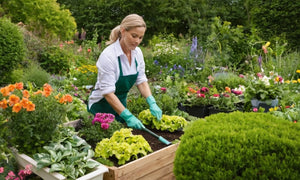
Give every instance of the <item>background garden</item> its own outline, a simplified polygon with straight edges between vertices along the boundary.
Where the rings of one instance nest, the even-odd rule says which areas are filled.
[[[110,126],[109,130],[101,133],[101,126],[96,128],[87,124],[94,119],[86,110],[86,100],[96,81],[97,73],[96,62],[108,39],[110,31],[128,14],[135,13],[143,16],[147,26],[145,37],[140,47],[143,51],[146,65],[146,71],[153,94],[165,115],[184,117],[191,125],[186,136],[193,136],[198,122],[202,128],[204,116],[210,122],[222,124],[218,119],[224,116],[242,121],[240,117],[246,117],[247,121],[252,121],[258,127],[272,127],[268,121],[274,117],[274,122],[284,123],[282,131],[272,129],[266,141],[272,139],[280,145],[266,150],[267,146],[261,146],[262,140],[253,140],[253,144],[257,144],[259,151],[274,152],[285,152],[277,156],[283,159],[292,153],[299,159],[300,147],[296,140],[299,136],[300,104],[300,62],[299,43],[300,27],[299,23],[300,1],[224,0],[174,0],[170,1],[150,0],[141,1],[137,0],[88,0],[84,1],[74,0],[0,0],[0,100],[1,152],[0,161],[12,158],[8,145],[17,145],[18,150],[32,155],[41,151],[50,141],[55,128],[58,124],[81,118],[87,127],[80,131],[89,142],[98,143],[99,139],[108,138],[117,130],[121,129],[123,125],[114,121]],[[32,100],[35,105],[35,115],[28,114],[28,110],[21,109],[16,113],[11,100],[6,95],[13,94],[25,97],[23,88],[32,93],[42,90],[46,92],[53,92],[52,99],[43,96]],[[253,171],[247,171],[245,158],[236,163],[235,171],[226,174],[228,178],[256,175],[260,172],[270,178],[273,171],[269,174],[264,170],[250,166]],[[128,109],[137,116],[149,106],[133,87],[128,97]],[[289,175],[283,177],[279,171],[275,176],[290,179],[297,179],[300,175],[297,162],[286,158],[286,163],[279,161],[275,166],[289,169]],[[179,174],[186,174],[177,166],[175,173],[178,178],[187,179]],[[243,135],[254,139],[253,131]],[[197,160],[208,163],[204,167],[209,167],[210,159]],[[230,127],[238,122],[228,122],[223,125]],[[229,157],[224,157],[220,163],[228,162]],[[203,177],[214,171],[208,168]],[[175,164],[185,163],[183,159],[178,159]],[[287,139],[281,140],[274,138],[281,135]],[[62,98],[60,104],[56,102],[57,97]],[[271,163],[272,158],[263,160]],[[215,178],[224,176],[216,173]],[[22,89],[17,89],[22,81]],[[217,136],[207,132],[207,136]],[[273,165],[265,163],[270,169]],[[227,112],[220,116],[219,112]],[[263,121],[257,122],[257,117]],[[233,142],[240,143],[235,138]],[[57,133],[56,137],[63,136]],[[242,127],[247,129],[244,123]],[[216,132],[222,132],[219,128]],[[204,128],[202,132],[208,131]]]

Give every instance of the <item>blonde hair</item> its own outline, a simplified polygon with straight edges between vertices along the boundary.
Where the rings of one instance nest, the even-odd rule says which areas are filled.
[[[113,43],[119,38],[121,37],[121,31],[120,33],[121,28],[123,28],[128,31],[132,29],[132,28],[139,27],[145,27],[146,29],[146,24],[143,18],[140,16],[136,14],[129,14],[131,15],[127,15],[122,21],[121,24],[117,26],[113,29],[111,31],[109,41],[106,42],[106,45],[109,45]]]

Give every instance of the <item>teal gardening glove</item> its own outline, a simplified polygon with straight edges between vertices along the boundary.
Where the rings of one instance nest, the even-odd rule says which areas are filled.
[[[146,99],[146,100],[150,107],[150,111],[152,115],[156,117],[158,121],[160,121],[162,117],[162,111],[158,106],[156,103],[156,102],[153,96],[151,95],[152,96],[148,96]]]
[[[124,119],[127,124],[127,126],[132,128],[141,130],[141,129],[145,128],[141,121],[134,116],[128,109],[125,109],[125,111],[124,109],[120,115],[120,117]]]

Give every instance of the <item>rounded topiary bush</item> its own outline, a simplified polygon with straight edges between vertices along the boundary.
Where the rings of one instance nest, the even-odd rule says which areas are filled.
[[[300,124],[287,121],[273,116],[267,113],[253,113],[255,112],[246,113],[238,112],[228,113],[222,113],[216,114],[193,122],[186,128],[180,144],[176,154],[174,165],[174,173],[177,180],[214,179],[300,179],[300,143],[299,139],[300,135]]]
[[[16,66],[22,62],[25,57],[25,45],[22,33],[21,32],[16,25],[15,25],[5,18],[0,18],[0,72],[0,84],[5,84],[10,82],[10,76],[12,72],[16,67]]]

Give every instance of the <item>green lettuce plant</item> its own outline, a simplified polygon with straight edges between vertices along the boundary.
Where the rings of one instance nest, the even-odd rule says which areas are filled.
[[[120,165],[124,164],[128,161],[136,159],[140,158],[139,157],[147,155],[147,153],[152,152],[152,150],[149,144],[144,138],[142,135],[133,135],[130,128],[123,128],[119,130],[121,131],[115,131],[113,135],[110,139],[106,138],[99,142],[96,147],[95,150],[95,157],[101,157],[105,159],[107,159],[110,157],[116,157],[118,160],[118,164]]]
[[[145,125],[151,125],[152,128],[156,128],[158,130],[166,130],[172,132],[183,128],[189,123],[183,117],[179,116],[172,115],[172,116],[167,115],[163,114],[161,120],[159,121],[157,121],[155,116],[152,115],[149,109],[148,109],[139,113],[138,117],[142,122]]]

